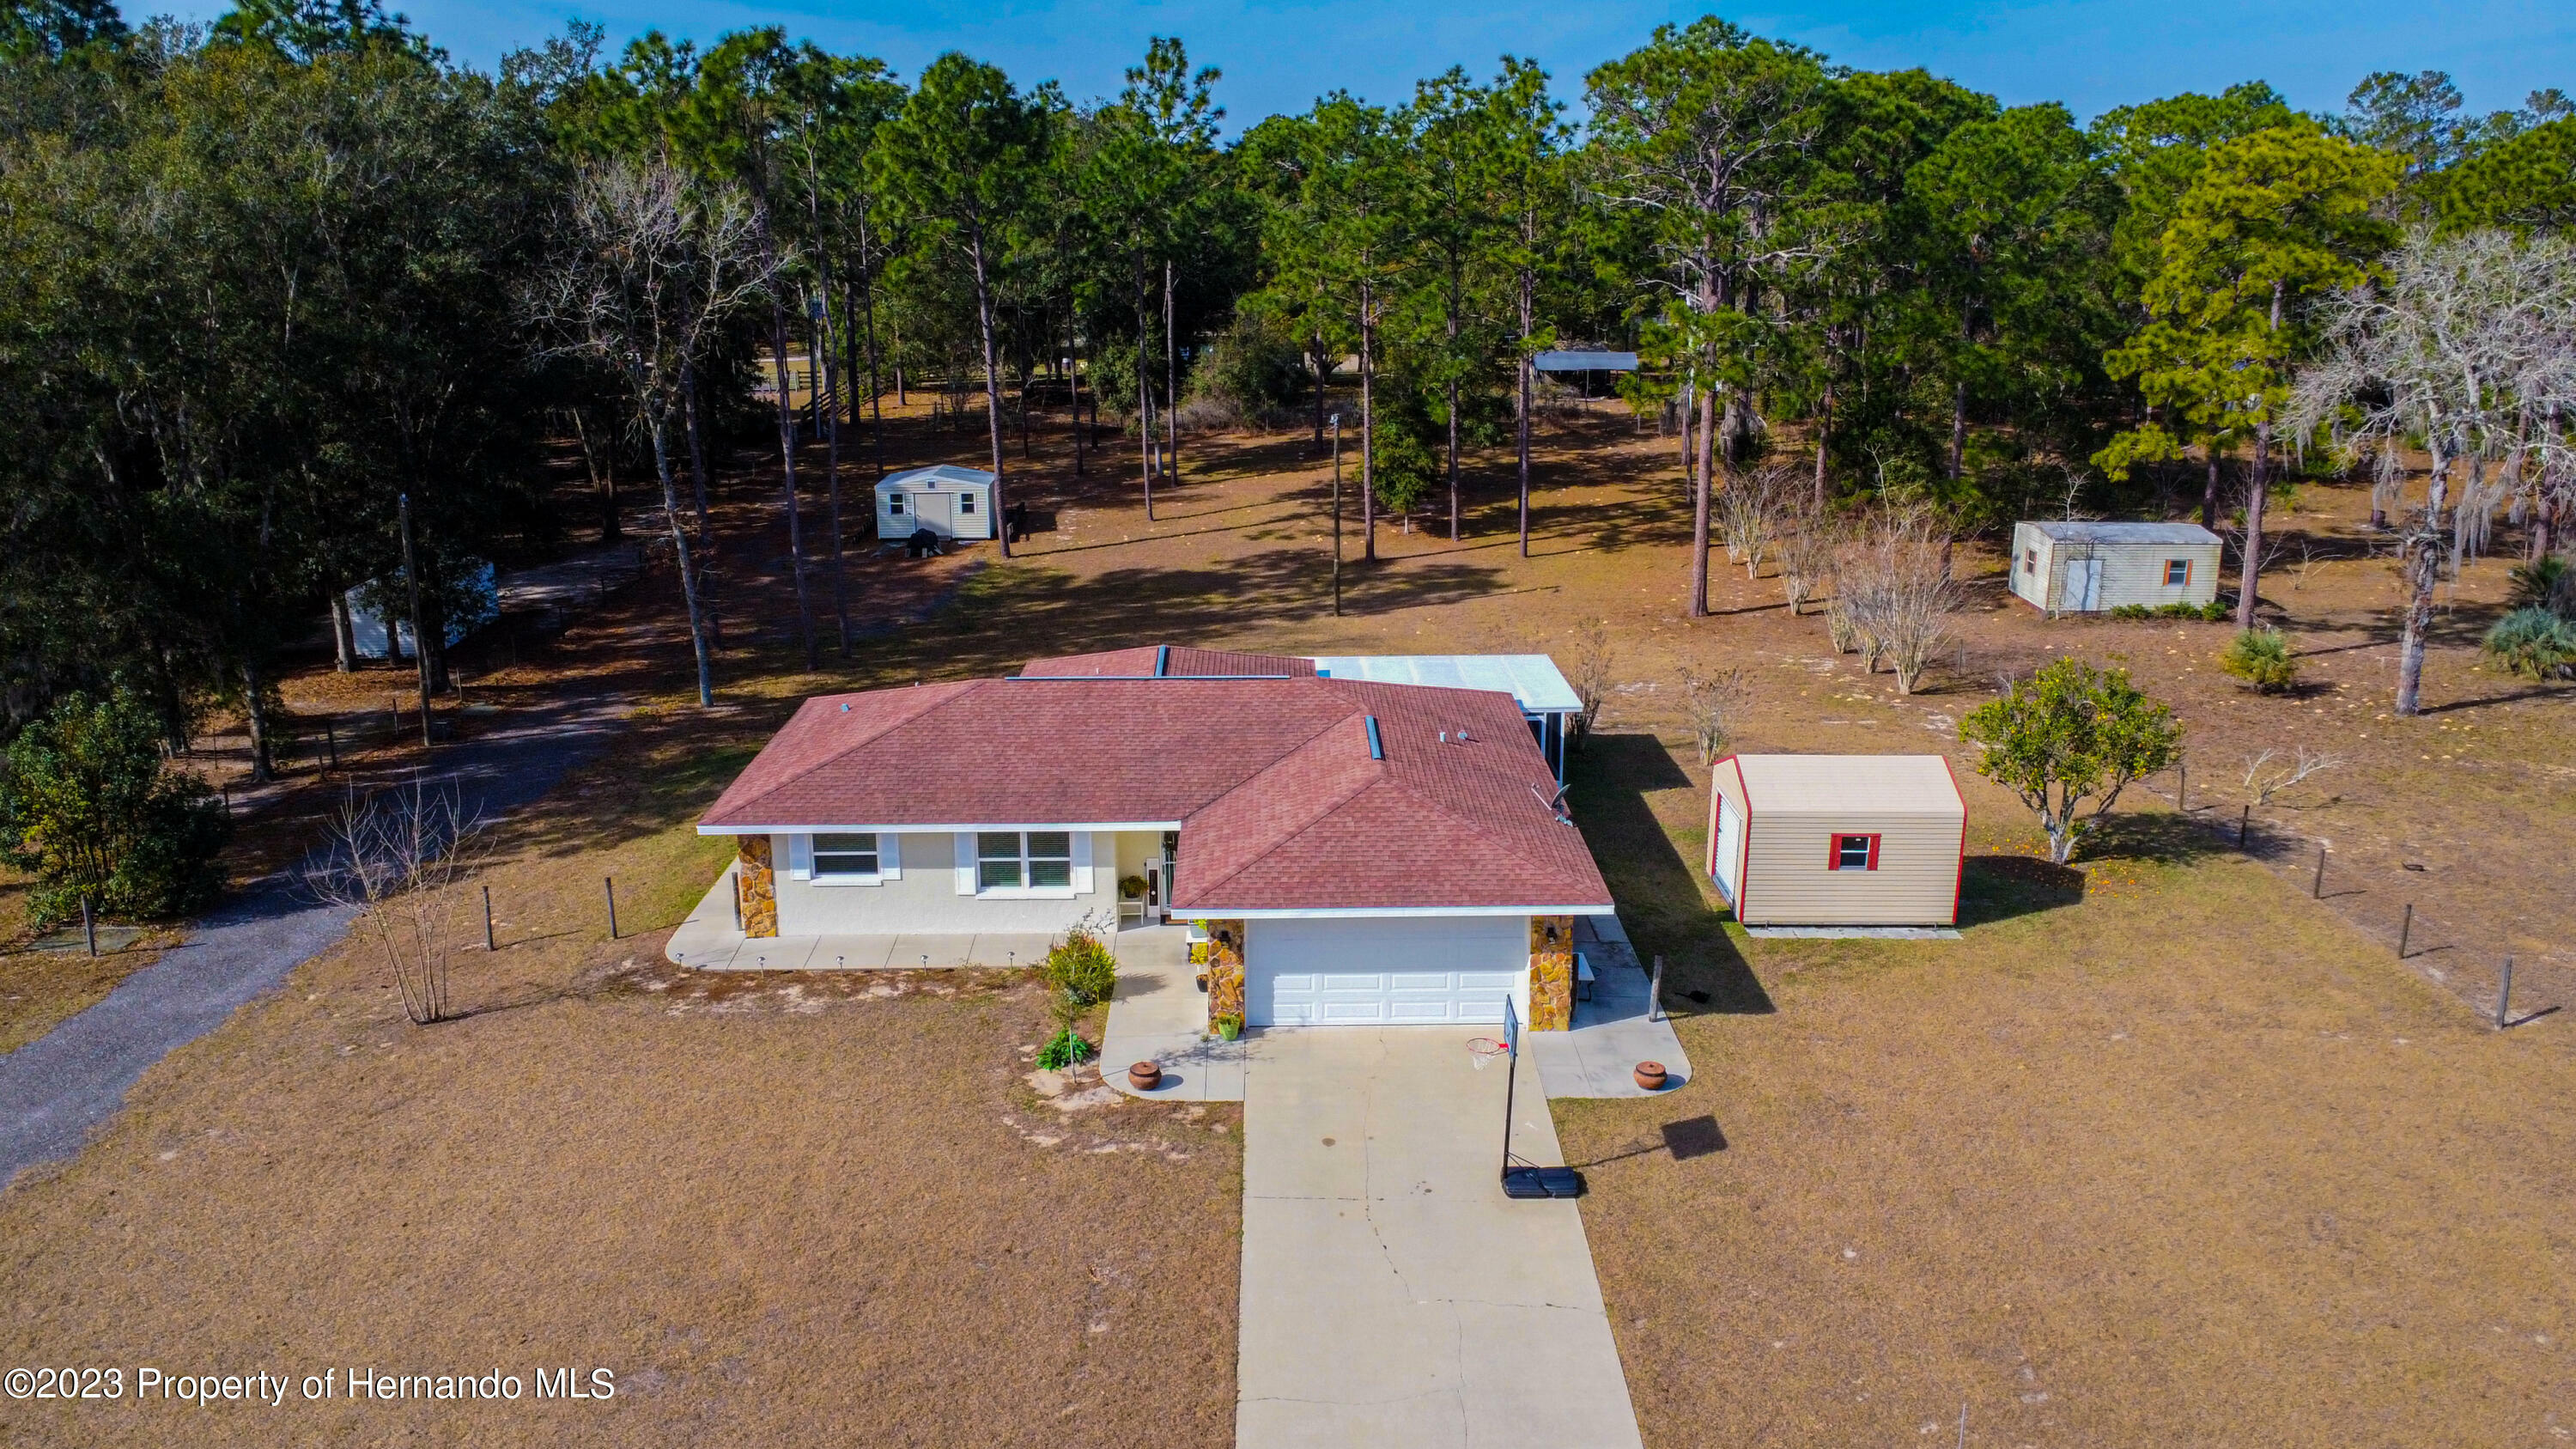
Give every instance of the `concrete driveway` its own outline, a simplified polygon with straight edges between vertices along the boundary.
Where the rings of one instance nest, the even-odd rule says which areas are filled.
[[[1516,1446],[1609,1449],[1641,1442],[1575,1201],[1506,1201],[1497,1182],[1506,1073],[1498,1065],[1475,1072],[1464,1046],[1474,1029],[1329,1027],[1262,1031],[1248,1059],[1238,1418],[1238,1449],[1296,1446]],[[1546,1166],[1562,1162],[1533,1063],[1522,1059],[1513,1143],[1517,1155]]]

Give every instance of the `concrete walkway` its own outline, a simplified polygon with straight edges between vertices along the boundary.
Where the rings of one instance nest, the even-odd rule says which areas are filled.
[[[239,1008],[277,986],[295,967],[339,942],[354,917],[345,910],[315,904],[294,879],[280,875],[259,881],[228,906],[204,918],[158,962],[128,977],[103,1000],[0,1059],[0,1185],[28,1166],[75,1154],[91,1130],[111,1116],[140,1076],[169,1052],[211,1031]],[[485,736],[441,749],[433,758],[431,784],[451,784],[467,812],[495,818],[543,796],[565,772],[596,751],[628,706],[622,697],[606,697],[523,714]]]
[[[1103,1032],[1102,1077],[1121,1091],[1147,1098],[1210,1101],[1242,1101],[1252,1037],[1227,1043],[1206,1032],[1207,998],[1195,986],[1195,972],[1187,960],[1186,927],[1170,925],[1122,930],[1115,939],[1118,981]],[[1152,1092],[1136,1092],[1126,1083],[1126,1066],[1148,1059],[1164,1067],[1162,1083]]]
[[[1641,1442],[1575,1201],[1507,1201],[1498,1184],[1505,1073],[1473,1070],[1465,1045],[1475,1028],[1408,1026],[1262,1032],[1248,1062],[1237,1438],[1238,1449],[1495,1446],[1535,1449],[1621,1449]],[[1562,1163],[1545,1101],[1525,1061],[1514,1126],[1514,1152],[1542,1166]]]

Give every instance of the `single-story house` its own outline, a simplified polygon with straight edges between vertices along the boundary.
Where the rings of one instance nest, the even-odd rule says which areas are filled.
[[[810,698],[702,817],[700,833],[736,837],[738,903],[746,936],[1061,931],[1087,921],[1104,930],[1176,919],[1196,923],[1210,943],[1211,1008],[1254,1025],[1500,1021],[1506,1000],[1533,1030],[1571,1024],[1573,917],[1611,913],[1613,903],[1518,701],[1510,692],[1330,677],[1302,658],[1162,646],[1034,661],[1020,675]],[[1122,902],[1121,881],[1133,879],[1139,899]]]
[[[1707,869],[1720,892],[1746,925],[1926,926],[1956,924],[1964,861],[1965,805],[1948,760],[1940,755],[1774,755],[1725,756],[1714,764]]]
[[[2208,604],[2216,599],[2222,545],[2218,535],[2196,524],[2123,522],[2023,522],[2016,524],[2010,564],[2010,589],[2017,596],[2046,612],[2096,612],[2129,605]]]
[[[944,463],[890,474],[875,484],[876,534],[881,540],[902,541],[923,528],[947,539],[989,539],[994,537],[993,492],[995,477],[991,471]]]

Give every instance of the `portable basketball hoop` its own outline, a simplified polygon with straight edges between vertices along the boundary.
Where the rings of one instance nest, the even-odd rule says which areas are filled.
[[[1511,1047],[1505,1042],[1494,1038],[1478,1037],[1469,1039],[1467,1046],[1473,1068],[1481,1072],[1489,1063],[1507,1055]]]
[[[1506,1105],[1500,1180],[1507,1199],[1572,1198],[1579,1196],[1583,1185],[1579,1174],[1570,1167],[1540,1167],[1518,1159],[1511,1151],[1511,1131],[1516,1092],[1516,1069],[1507,1072]],[[1515,1068],[1519,1025],[1513,1004],[1508,997],[1504,1002],[1504,1034],[1499,1051],[1478,1054],[1475,1059],[1480,1068],[1485,1060],[1498,1058]],[[1471,1053],[1488,1040],[1480,1038],[1470,1043]]]

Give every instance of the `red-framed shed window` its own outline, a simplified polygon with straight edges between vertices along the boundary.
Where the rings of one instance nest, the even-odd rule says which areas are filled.
[[[1879,861],[1880,834],[1839,833],[1832,836],[1828,866],[1829,870],[1877,870]]]
[[[2187,559],[2167,559],[2164,566],[2164,582],[2166,586],[2188,586],[2191,575],[2191,561]]]

